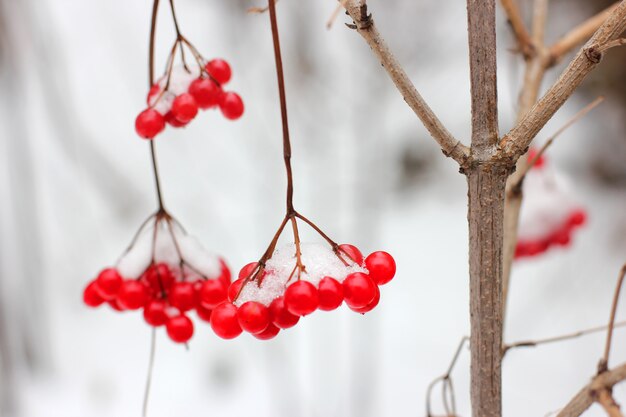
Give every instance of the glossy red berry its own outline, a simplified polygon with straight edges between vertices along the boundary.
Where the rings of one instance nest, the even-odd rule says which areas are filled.
[[[176,282],[171,286],[169,294],[169,301],[172,306],[177,308],[181,311],[187,311],[193,308],[197,305],[197,297],[195,288],[193,283],[189,282]]]
[[[380,290],[377,285],[376,287],[375,285],[375,295],[373,299],[365,306],[360,308],[355,308],[349,307],[354,311],[363,314],[372,310],[377,306],[380,300]]]
[[[224,339],[232,339],[238,336],[242,333],[242,330],[237,317],[237,307],[231,303],[225,302],[215,308],[211,314],[210,323],[212,329],[218,336]]]
[[[222,280],[218,279],[210,279],[202,282],[199,292],[199,302],[206,308],[212,309],[223,302],[227,300],[227,288],[224,284]]]
[[[356,264],[360,266],[363,265],[364,258],[360,250],[356,247],[350,244],[342,244],[338,246],[343,252],[347,253],[347,254]]]
[[[83,301],[87,306],[92,307],[97,307],[106,301],[99,295],[97,288],[97,284],[95,280],[89,283],[85,288],[83,292]]]
[[[194,333],[194,329],[193,322],[186,315],[182,314],[171,318],[167,321],[166,326],[167,333],[171,340],[177,343],[184,343],[190,340]]]
[[[231,78],[232,73],[230,66],[226,60],[220,59],[213,59],[206,64],[205,68],[211,77],[215,79],[218,83],[222,85],[228,82]]]
[[[238,275],[239,280],[240,279],[244,279],[250,277],[253,272],[256,268],[258,264],[257,262],[251,262],[242,267]]]
[[[333,278],[329,277],[325,277],[321,279],[318,286],[319,304],[319,309],[325,311],[330,311],[339,307],[342,303],[344,298],[343,293],[343,285]]]
[[[198,105],[195,99],[191,94],[187,93],[183,93],[175,98],[172,104],[171,110],[172,114],[179,122],[183,123],[187,123],[193,119],[197,115],[198,111]]]
[[[143,315],[144,319],[149,325],[157,327],[166,324],[169,318],[167,311],[167,303],[163,300],[151,300],[145,305]]]
[[[117,270],[113,268],[106,268],[100,272],[96,280],[97,286],[95,287],[99,294],[103,299],[107,300],[114,299],[121,285],[123,280]]]
[[[185,127],[189,122],[190,121],[185,122],[182,122],[177,119],[172,112],[173,111],[168,111],[165,115],[165,121],[171,126],[176,128]]]
[[[233,302],[239,293],[243,284],[244,280],[245,279],[241,278],[232,283],[229,287],[228,290],[228,301]]]
[[[318,292],[314,285],[307,281],[300,280],[288,286],[284,295],[285,305],[290,313],[300,316],[308,315],[317,309],[319,302]]]
[[[367,274],[356,272],[347,276],[343,282],[344,296],[347,305],[352,308],[359,308],[367,306],[374,298],[376,293],[376,284]]]
[[[148,108],[140,113],[135,120],[135,128],[138,135],[145,139],[152,139],[165,128],[165,119],[161,114],[154,109]]]
[[[144,274],[144,278],[149,286],[153,291],[158,292],[168,291],[175,279],[174,275],[168,265],[164,263],[160,263],[155,265],[151,265]]]
[[[289,312],[286,307],[284,301],[284,297],[278,297],[272,301],[269,307],[272,323],[276,326],[282,329],[290,328],[296,325],[299,321],[300,317]]]
[[[199,78],[194,80],[189,87],[189,92],[194,98],[199,108],[203,109],[207,109],[218,105],[222,94],[222,90],[220,86],[216,84],[213,80],[206,78]]]
[[[200,304],[199,303],[196,307],[196,312],[199,318],[206,322],[210,322],[210,318],[211,316],[212,310],[204,307]]]
[[[241,98],[237,93],[231,92],[224,92],[221,96],[219,106],[222,113],[227,119],[231,120],[235,120],[241,117],[244,112],[244,104]]]
[[[383,285],[389,282],[394,277],[396,270],[396,265],[394,259],[389,253],[382,251],[378,251],[370,254],[365,260],[365,265],[369,272],[370,278],[378,285]]]
[[[274,338],[280,331],[280,329],[276,326],[272,324],[269,324],[267,328],[262,332],[261,333],[253,334],[254,337],[260,340],[268,340]]]
[[[124,280],[117,294],[117,299],[121,307],[128,310],[136,310],[145,306],[149,298],[147,287],[141,282],[134,280]]]
[[[239,306],[237,313],[239,324],[243,330],[253,334],[260,333],[266,329],[270,323],[270,313],[268,308],[263,304],[253,301],[248,301]]]

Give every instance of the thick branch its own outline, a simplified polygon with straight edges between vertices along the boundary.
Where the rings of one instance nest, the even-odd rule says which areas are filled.
[[[592,38],[580,51],[555,83],[542,98],[510,132],[499,142],[502,149],[502,156],[509,158],[516,158],[523,154],[536,135],[570,96],[586,77],[599,63],[601,55],[590,55],[587,51],[601,46],[619,37],[626,27],[626,0],[622,0],[612,14],[598,30]]]
[[[516,0],[499,0],[507,16],[508,20],[517,39],[520,50],[526,59],[530,58],[534,55],[535,51],[531,37],[525,25]]]
[[[499,140],[498,124],[496,58],[495,5],[495,0],[467,0],[471,90],[472,112],[472,152],[476,153],[478,157],[490,157],[490,150]]]
[[[354,27],[368,44],[409,106],[422,122],[431,135],[441,147],[445,155],[451,157],[464,168],[469,157],[469,149],[452,136],[421,96],[380,35],[371,16],[367,12],[367,7],[364,0],[348,0],[345,6],[348,13],[355,23]]]
[[[599,13],[593,16],[571,30],[554,44],[550,48],[551,64],[554,65],[565,55],[574,49],[574,48],[588,40],[616,9],[619,3],[616,3]]]

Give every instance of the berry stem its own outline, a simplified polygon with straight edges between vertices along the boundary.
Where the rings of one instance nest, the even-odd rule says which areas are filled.
[[[175,38],[177,39],[175,44],[179,46],[183,66],[187,72],[190,72],[186,63],[185,55],[184,50],[183,44],[181,41],[183,37],[181,33],[175,9],[173,0],[169,0],[170,7],[174,24],[175,29],[177,37]]]

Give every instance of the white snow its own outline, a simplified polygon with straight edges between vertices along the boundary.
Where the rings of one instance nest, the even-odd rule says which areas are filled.
[[[167,91],[165,91],[161,96],[160,92],[152,96],[149,102],[149,106],[154,106],[155,110],[164,115],[171,109],[174,99],[179,95],[187,92],[190,85],[193,81],[199,77],[200,73],[199,67],[195,63],[189,63],[186,70],[181,64],[179,65],[175,65],[172,69],[170,81]],[[167,80],[167,74],[166,74],[158,80],[158,84],[161,90],[165,87]]]
[[[297,271],[289,280],[296,265],[295,244],[291,243],[276,250],[270,259],[266,262],[265,275],[260,286],[255,282],[247,282],[235,304],[238,306],[248,301],[256,301],[268,306],[276,298],[282,295],[290,282],[294,282],[297,278]],[[301,243],[301,259],[307,271],[299,278],[310,282],[317,287],[321,279],[327,276],[342,282],[350,274],[356,272],[367,272],[367,270],[352,262],[346,267],[327,244],[309,243]]]

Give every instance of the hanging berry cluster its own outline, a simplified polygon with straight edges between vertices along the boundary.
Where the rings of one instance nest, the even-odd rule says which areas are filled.
[[[573,232],[584,224],[587,218],[586,211],[579,206],[573,199],[569,190],[569,185],[565,179],[549,168],[544,155],[538,153],[532,148],[529,152],[529,161],[534,161],[531,169],[526,175],[523,183],[525,196],[520,216],[520,222],[518,238],[515,254],[516,259],[538,256],[555,247],[562,247],[570,245]]]
[[[152,139],[165,129],[166,123],[175,128],[184,127],[195,118],[200,110],[219,108],[224,117],[230,120],[235,120],[241,117],[244,111],[244,104],[240,96],[235,92],[223,90],[223,86],[230,81],[232,74],[231,68],[227,61],[220,59],[214,59],[207,61],[191,43],[181,34],[173,7],[172,12],[177,36],[168,58],[165,73],[156,83],[151,81],[151,86],[147,96],[147,108],[138,115],[135,121],[135,128],[138,135],[145,139]],[[189,50],[194,57],[195,65],[188,65],[185,58],[185,47]],[[178,65],[173,64],[179,51],[182,63]],[[151,66],[153,57],[151,50]]]
[[[336,309],[345,301],[349,308],[358,313],[365,313],[375,308],[381,298],[378,286],[389,282],[395,274],[396,268],[394,260],[387,252],[374,252],[364,259],[360,251],[353,245],[339,245],[332,240],[314,223],[296,211],[293,205],[293,178],[291,166],[291,152],[283,72],[274,0],[269,0],[269,11],[275,55],[283,130],[283,151],[287,177],[286,215],[265,252],[257,262],[250,263],[242,268],[236,281],[229,287],[229,299],[215,307],[211,315],[211,327],[216,334],[225,339],[235,338],[245,331],[262,340],[271,339],[282,329],[293,327],[301,317],[312,313],[318,309],[327,311]],[[317,244],[302,244],[299,237],[298,220],[305,222],[319,234],[331,248]],[[292,226],[294,242],[276,251],[277,242],[288,223]]]

